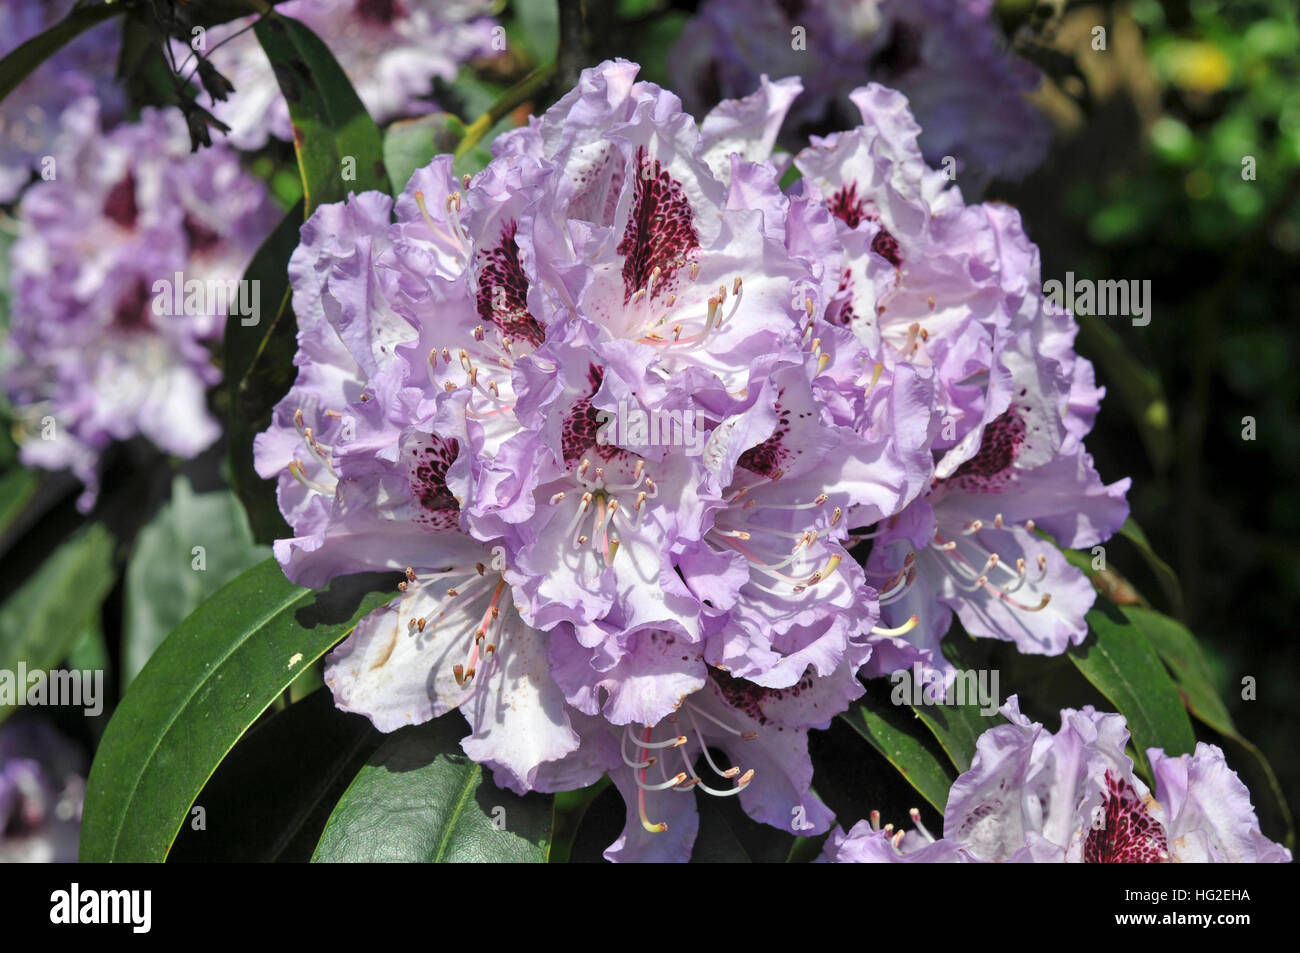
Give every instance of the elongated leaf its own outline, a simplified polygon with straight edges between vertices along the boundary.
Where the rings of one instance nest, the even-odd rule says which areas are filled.
[[[923,741],[921,736],[925,729],[910,708],[891,705],[869,689],[863,700],[839,716],[892,764],[907,781],[939,812],[943,813],[953,777],[947,767]],[[875,684],[887,686],[886,681]]]
[[[976,741],[983,732],[1006,721],[995,709],[985,715],[985,708],[996,709],[1002,702],[1000,682],[994,680],[997,674],[986,661],[978,659],[969,643],[973,640],[954,632],[942,644],[942,652],[958,670],[957,678],[943,704],[913,704],[913,709],[933,735],[959,773],[968,770],[976,749]],[[911,698],[921,700],[920,688],[914,684]]]
[[[392,597],[396,577],[371,574],[341,578],[319,594],[288,583],[275,560],[267,560],[235,579],[199,607],[160,646],[122,700],[105,733],[88,781],[82,827],[81,860],[159,861],[164,859],[197,794],[235,743],[300,673],[344,637],[363,615]]]
[[[171,501],[141,530],[128,563],[125,584],[124,631],[122,683],[124,687],[138,674],[157,647],[203,600],[244,571],[272,555],[266,547],[254,544],[240,505],[226,490],[195,495],[187,479],[178,476],[173,482]]]
[[[23,43],[0,60],[0,102],[6,97],[43,62],[48,59],[86,30],[121,13],[124,9],[123,4],[85,6],[75,9],[58,23]]]
[[[273,14],[262,17],[253,29],[273,67],[279,85],[288,105],[308,216],[320,204],[343,200],[349,191],[388,190],[388,178],[384,167],[379,131],[329,49],[308,27],[291,18]]]
[[[0,671],[15,672],[21,661],[28,671],[46,670],[60,662],[88,629],[97,624],[100,607],[115,579],[112,536],[102,525],[94,524],[59,547],[0,608]],[[14,707],[0,703],[0,721],[14,712]],[[17,690],[24,690],[26,686],[13,686]]]
[[[545,862],[549,844],[552,810],[551,799],[534,793],[523,798],[497,788],[460,749],[460,739],[468,732],[463,718],[455,712],[423,725],[400,729],[385,742],[356,776],[331,815],[312,860],[321,862],[386,861],[419,862]]]
[[[1134,606],[1123,606],[1120,611],[1128,621],[1137,628],[1170,668],[1175,682],[1189,710],[1207,724],[1223,734],[1235,734],[1235,726],[1227,709],[1215,688],[1213,670],[1193,634],[1179,623],[1150,609]]]
[[[259,319],[256,324],[245,324],[243,319],[227,321],[223,350],[224,370],[228,387],[232,389],[248,375],[272,338],[276,322],[285,308],[289,291],[288,262],[299,241],[299,233],[304,220],[304,205],[300,202],[288,211],[274,230],[260,245],[243,276],[246,282],[258,281]]]
[[[172,861],[296,862],[309,860],[325,823],[346,786],[385,737],[363,717],[338,711],[329,690],[319,689],[305,699],[267,717],[244,736],[217,769],[196,800],[195,806],[204,808],[200,815],[192,808],[168,859]]]
[[[1170,606],[1175,613],[1181,613],[1183,604],[1181,586],[1176,574],[1170,566],[1155,553],[1141,527],[1130,517],[1121,528],[1120,534],[1136,547],[1148,565],[1170,602]]]
[[[976,741],[983,732],[1005,721],[1001,716],[995,713],[990,716],[983,715],[979,705],[921,705],[913,706],[913,710],[934,736],[959,773],[968,770],[976,749]]]
[[[0,476],[0,535],[13,525],[35,494],[40,482],[39,474],[35,471],[24,468],[15,468]]]
[[[1145,752],[1148,747],[1161,747],[1169,756],[1191,752],[1196,744],[1193,730],[1177,689],[1160,659],[1138,627],[1129,622],[1116,606],[1100,604],[1086,616],[1091,632],[1083,644],[1069,648],[1067,655],[1084,677],[1116,706],[1116,710],[1126,717],[1141,768],[1150,777],[1150,771]]]
[[[291,534],[278,508],[274,482],[262,479],[254,469],[253,442],[255,435],[269,427],[274,406],[291,388],[296,372],[292,362],[296,349],[297,324],[290,302],[288,262],[298,242],[304,213],[304,203],[299,202],[262,243],[245,273],[245,284],[259,289],[260,319],[256,325],[245,325],[243,319],[227,321],[224,337],[225,382],[229,412],[228,427],[231,482],[247,513],[254,539],[263,544]]]

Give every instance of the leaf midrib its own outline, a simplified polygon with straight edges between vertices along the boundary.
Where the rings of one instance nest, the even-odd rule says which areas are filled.
[[[208,682],[224,662],[232,656],[255,632],[310,593],[300,591],[294,593],[291,598],[261,618],[252,626],[213,663],[203,678],[198,681],[172,714],[163,729],[156,737],[153,746],[141,766],[123,803],[123,810],[118,814],[108,858],[115,857],[127,814],[144,776],[174,724],[203,686]]]
[[[432,862],[437,863],[441,862],[454,829],[463,811],[470,793],[477,785],[481,772],[481,767],[475,763],[471,769],[467,771],[461,792],[449,816]]]

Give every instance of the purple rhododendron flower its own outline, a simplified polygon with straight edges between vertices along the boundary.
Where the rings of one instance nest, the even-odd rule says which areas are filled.
[[[1199,742],[1193,755],[1169,756],[1156,747],[1147,750],[1156,785],[1154,795],[1134,773],[1132,761],[1124,751],[1130,736],[1123,715],[1063,709],[1060,730],[1054,734],[1021,714],[1015,695],[1000,710],[1010,722],[982,733],[970,768],[953,783],[944,814],[943,838],[935,839],[919,822],[919,814],[913,810],[914,831],[880,829],[878,815],[855,826],[847,835],[837,830],[828,844],[824,858],[839,862],[995,862],[1149,863],[1168,862],[1257,863],[1290,862],[1291,852],[1262,835],[1248,791],[1217,746]]]
[[[1011,208],[996,204],[965,206],[960,191],[927,166],[917,146],[918,130],[902,95],[874,84],[851,94],[864,120],[856,130],[817,140],[795,158],[807,189],[821,196],[835,216],[843,253],[840,286],[828,315],[854,332],[883,369],[915,365],[934,368],[941,425],[931,445],[937,456],[926,493],[874,529],[867,574],[880,587],[884,627],[897,628],[916,618],[918,626],[873,660],[869,672],[880,675],[914,660],[951,671],[937,649],[955,610],[970,634],[1013,641],[1023,653],[1057,654],[1086,637],[1084,618],[1096,595],[1085,576],[1032,531],[1039,525],[1067,547],[1089,547],[1111,536],[1127,518],[1127,480],[1104,486],[1082,446],[1103,392],[1094,386],[1091,364],[1073,353],[1074,318],[1053,308],[1041,294],[1038,254]]]
[[[0,102],[0,203],[14,200],[45,161],[44,174],[56,173],[60,155],[56,142],[63,110],[76,102],[98,101],[102,119],[107,126],[120,119],[125,103],[121,90],[114,84],[120,28],[114,21],[93,26],[39,66]],[[62,20],[74,6],[73,0],[8,0],[0,9],[0,57]],[[55,163],[52,169],[47,163],[51,157]]]
[[[759,84],[759,71],[802,78],[807,92],[792,109],[792,119],[799,127],[838,127],[847,114],[844,93],[872,80],[905,93],[923,130],[922,143],[927,158],[937,166],[948,157],[980,187],[993,177],[1018,179],[1036,167],[1046,154],[1051,133],[1045,120],[1024,97],[1038,85],[1039,75],[1030,65],[1009,55],[991,17],[992,4],[975,0],[707,0],[670,54],[675,74],[683,76],[683,98],[690,109],[747,93]]]
[[[92,101],[84,101],[64,112],[59,143],[61,158],[57,178],[32,185],[17,210],[20,232],[10,251],[13,311],[4,384],[27,433],[20,452],[26,465],[52,469],[70,467],[87,488],[79,504],[88,509],[97,494],[97,457],[110,442],[141,434],[168,453],[191,458],[216,441],[220,428],[206,408],[205,390],[221,378],[207,347],[221,336],[227,314],[242,299],[236,284],[260,242],[279,217],[264,185],[241,169],[236,154],[222,147],[193,154],[179,110],[145,110],[140,121],[103,133]],[[206,289],[190,300],[194,286]],[[206,292],[219,285],[222,295]]]
[[[16,717],[0,727],[0,863],[21,862],[74,862],[77,858],[82,804],[85,788],[85,758],[75,745],[57,733],[47,721]]]
[[[493,52],[495,22],[487,16],[495,8],[491,0],[289,0],[276,6],[277,13],[303,22],[330,48],[371,116],[379,123],[433,112],[437,107],[428,99],[435,79],[454,80],[462,63]],[[272,69],[252,29],[255,16],[208,29],[204,40],[212,65],[235,87],[224,102],[200,98],[217,118],[231,127],[226,141],[240,150],[261,148],[270,136],[286,140],[293,138],[289,112]],[[192,53],[188,45],[173,40],[172,49],[179,64]]]
[[[686,859],[699,824],[691,792],[733,797],[760,822],[824,832],[832,817],[813,793],[806,731],[824,726],[864,691],[858,673],[892,671],[933,655],[938,606],[900,621],[891,606],[914,589],[920,558],[864,570],[851,551],[867,537],[891,554],[897,537],[923,550],[951,525],[937,513],[1009,415],[1044,432],[1011,456],[1028,471],[1081,449],[1097,393],[1088,366],[1071,353],[1072,318],[1041,309],[1036,253],[999,207],[971,206],[921,159],[905,97],[876,85],[855,92],[864,124],[798,156],[806,180],[787,194],[770,152],[800,82],[764,80],[748,98],[723,103],[698,125],[672,93],[636,79],[636,64],[614,60],[591,70],[544,115],[496,140],[493,161],[475,177],[455,178],[448,155],[417,171],[397,201],[373,192],[316,210],[289,265],[299,342],[297,381],[254,446],[259,474],[277,479],[280,507],[295,534],[274,547],[289,579],[308,587],[360,570],[404,570],[400,595],[364,620],[330,657],[325,676],[338,704],[388,731],[460,709],[471,725],[463,748],[513,791],[574,789],[609,773],[627,800],[627,828],[606,855],[619,860]],[[1018,616],[988,612],[987,634],[1019,640]],[[1060,624],[1079,625],[1090,598],[1059,598]],[[1092,484],[1043,480],[1068,502]],[[1068,505],[1033,515],[1063,534]],[[1047,543],[1015,536],[1029,561]],[[1111,532],[1110,511],[1078,532]]]

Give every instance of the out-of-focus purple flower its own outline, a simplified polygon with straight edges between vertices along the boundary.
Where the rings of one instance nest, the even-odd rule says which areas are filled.
[[[14,200],[36,170],[56,174],[60,155],[55,145],[62,110],[80,99],[97,99],[106,126],[119,120],[126,101],[115,80],[119,25],[115,19],[92,27],[38,67],[0,103],[0,204]],[[0,57],[59,22],[74,6],[73,0],[9,0],[0,7]]]
[[[435,111],[430,95],[434,79],[454,80],[462,62],[493,52],[494,32],[498,28],[489,16],[495,5],[489,0],[289,0],[276,6],[276,13],[302,21],[329,47],[372,117],[380,123]],[[239,149],[257,149],[270,137],[292,139],[289,111],[267,58],[251,29],[257,18],[247,18],[209,29],[205,41],[210,61],[235,89],[225,101],[212,101],[205,94],[201,99],[217,118],[231,127],[226,140]],[[192,53],[187,45],[174,40],[172,49],[180,64]]]
[[[1193,754],[1171,757],[1158,748],[1147,749],[1156,784],[1154,795],[1134,773],[1132,761],[1124,751],[1130,736],[1122,715],[1062,709],[1060,730],[1054,734],[1021,714],[1014,695],[1001,710],[1010,722],[990,729],[980,736],[970,768],[953,783],[944,815],[943,838],[936,840],[922,825],[909,832],[880,830],[877,818],[857,825],[846,836],[838,832],[828,846],[827,859],[851,862],[1013,862],[1130,863],[1189,862],[1240,863],[1290,862],[1291,852],[1262,835],[1250,795],[1217,746],[1199,742]]]
[[[760,73],[801,76],[806,93],[792,109],[792,125],[813,131],[838,127],[848,115],[843,93],[872,80],[905,93],[923,130],[921,144],[929,161],[938,166],[950,155],[974,194],[992,177],[1016,179],[1031,171],[1046,154],[1050,132],[1043,117],[1024,98],[1040,81],[1035,69],[1008,54],[991,16],[991,4],[956,0],[709,0],[683,32],[671,55],[676,74],[684,77],[682,94],[688,108],[699,111],[719,100],[745,95],[757,86]]]
[[[29,465],[52,469],[70,467],[87,487],[79,504],[88,508],[96,496],[98,455],[110,442],[141,434],[165,451],[189,458],[216,440],[220,429],[206,408],[205,389],[220,379],[208,348],[222,333],[227,314],[238,312],[243,321],[258,304],[239,280],[257,247],[279,216],[262,183],[241,170],[236,154],[222,147],[191,155],[185,123],[177,110],[145,110],[140,122],[102,132],[92,100],[84,100],[64,112],[59,140],[60,160],[57,177],[30,187],[17,211],[21,231],[10,252],[13,310],[5,386],[27,430],[21,457]]]
[[[85,760],[81,751],[44,720],[16,718],[0,727],[0,862],[74,862],[77,858],[84,784]]]

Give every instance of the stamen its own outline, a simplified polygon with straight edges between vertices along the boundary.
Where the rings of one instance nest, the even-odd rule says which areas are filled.
[[[900,626],[893,628],[888,628],[876,626],[871,629],[871,634],[880,636],[891,637],[900,637],[906,635],[919,624],[920,620],[917,615],[912,615],[905,623]]]
[[[863,394],[864,399],[869,395],[880,379],[883,369],[883,364],[880,362],[875,362],[873,366],[873,372],[869,382],[864,389]]]
[[[335,492],[334,488],[327,487],[320,483],[309,479],[306,474],[305,466],[301,459],[295,459],[288,466],[288,470],[295,479],[306,488],[327,497],[332,497]]]

